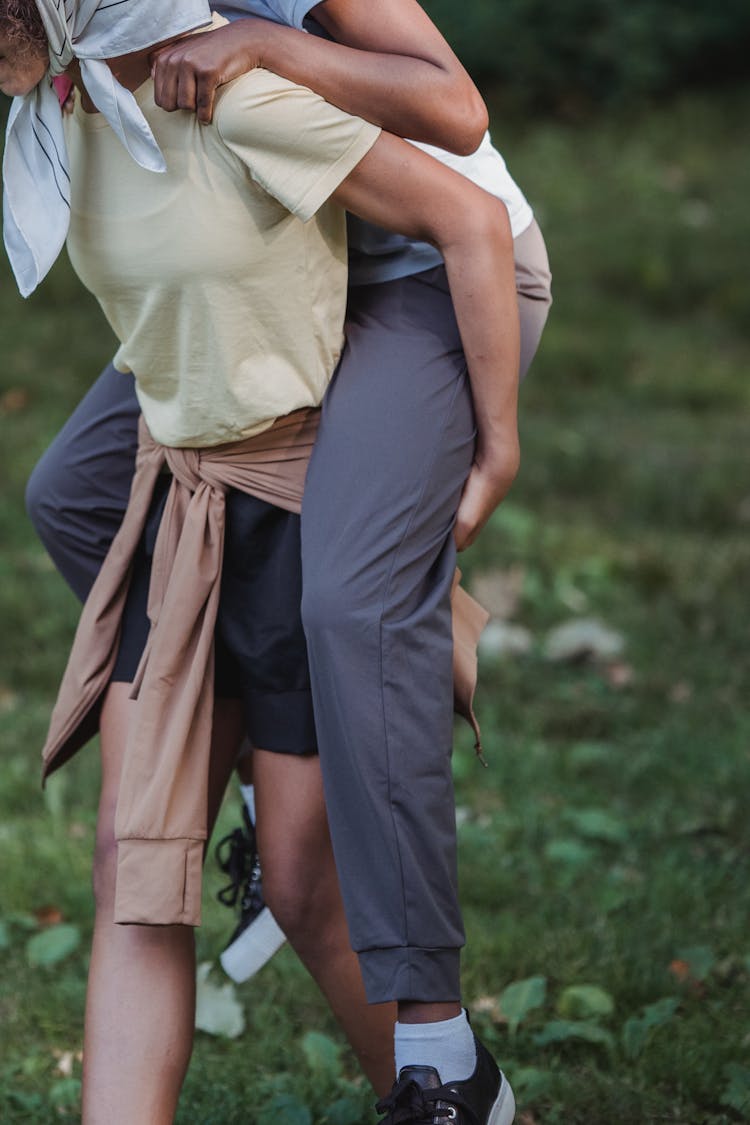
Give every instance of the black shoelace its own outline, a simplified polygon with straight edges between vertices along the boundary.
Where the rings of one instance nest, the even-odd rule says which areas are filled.
[[[227,876],[229,880],[228,884],[217,893],[218,900],[226,906],[234,907],[241,893],[252,873],[255,849],[243,828],[237,827],[217,844],[215,851],[216,860],[219,867]]]
[[[376,1103],[376,1112],[386,1114],[380,1125],[433,1125],[441,1121],[448,1122],[455,1119],[452,1108],[460,1108],[463,1112],[466,1125],[481,1125],[475,1113],[458,1092],[446,1086],[430,1089],[424,1089],[412,1079],[403,1079],[394,1086],[389,1096]],[[438,1102],[449,1103],[439,1107]]]

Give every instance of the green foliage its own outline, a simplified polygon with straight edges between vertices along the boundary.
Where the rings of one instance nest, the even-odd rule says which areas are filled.
[[[534,1042],[541,1047],[573,1040],[580,1040],[590,1044],[600,1045],[612,1050],[615,1044],[613,1035],[596,1023],[584,1020],[555,1020],[546,1024],[542,1031],[534,1035]]]
[[[293,1095],[289,1094],[278,1094],[261,1109],[257,1119],[258,1125],[312,1125],[312,1117],[308,1108]]]
[[[311,1031],[306,1033],[302,1040],[302,1048],[308,1067],[317,1075],[325,1079],[337,1079],[341,1076],[340,1045],[322,1032]]]
[[[29,964],[33,967],[50,966],[55,965],[77,949],[81,940],[80,930],[77,926],[68,924],[59,924],[44,930],[30,938],[26,945],[26,956]]]
[[[721,1097],[721,1103],[734,1109],[746,1119],[750,1109],[750,1068],[736,1063],[730,1063],[725,1070],[725,1074],[727,1081],[727,1085]]]
[[[566,0],[565,5],[546,0],[471,0],[457,6],[453,0],[425,0],[425,7],[457,51],[465,65],[481,80],[500,82],[508,99],[527,108],[573,111],[583,105],[621,103],[682,88],[694,81],[719,81],[746,76],[746,45],[750,37],[750,9],[744,0],[725,0],[720,4],[707,4],[700,0],[634,0],[626,5],[613,0]]]
[[[709,946],[698,946],[677,950],[677,959],[686,963],[689,968],[690,979],[701,982],[706,980],[716,965],[716,957],[714,952]]]
[[[645,1006],[641,1015],[628,1019],[624,1025],[622,1036],[624,1050],[629,1059],[634,1059],[639,1055],[646,1045],[655,1029],[663,1026],[673,1019],[679,1007],[679,1000],[674,997],[666,997],[651,1004]]]
[[[510,1035],[514,1036],[520,1024],[529,1013],[543,1005],[545,1001],[547,984],[546,978],[541,976],[535,976],[527,979],[513,982],[504,989],[499,999],[501,1010],[506,1018]]]
[[[594,1019],[611,1015],[614,1011],[614,1001],[610,993],[598,986],[590,985],[573,985],[565,988],[558,998],[556,1006],[559,1015],[564,1019]]]

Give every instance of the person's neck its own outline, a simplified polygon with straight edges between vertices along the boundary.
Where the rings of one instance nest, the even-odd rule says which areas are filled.
[[[150,47],[143,50],[114,58],[105,60],[117,81],[126,89],[132,92],[142,85],[150,76],[151,72],[150,58],[155,48]],[[68,68],[66,72],[78,90],[81,98],[81,104],[84,111],[88,113],[95,113],[99,111],[91,100],[82,81],[78,60],[74,60]],[[165,42],[174,42],[180,36]]]

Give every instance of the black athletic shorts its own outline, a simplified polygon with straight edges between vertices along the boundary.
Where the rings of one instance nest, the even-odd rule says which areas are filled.
[[[220,601],[216,629],[216,697],[243,699],[247,733],[252,746],[268,750],[298,754],[315,753],[316,746],[306,644],[300,616],[301,580],[300,517],[240,491],[230,490],[226,498],[226,529]],[[124,612],[119,651],[111,681],[133,682],[148,636],[147,600],[154,546],[172,477],[166,475],[159,479],[134,564],[133,576]]]

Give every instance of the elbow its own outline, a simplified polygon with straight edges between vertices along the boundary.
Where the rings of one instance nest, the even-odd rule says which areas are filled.
[[[466,156],[473,154],[479,146],[489,126],[489,116],[486,104],[474,85],[470,82],[470,91],[464,102],[461,113],[462,122],[461,135],[463,139],[463,143],[455,149],[456,154]]]
[[[428,238],[440,250],[447,264],[476,260],[488,253],[494,256],[496,260],[512,265],[514,256],[514,244],[507,208],[503,202],[467,181],[461,181],[453,195],[446,194],[443,200],[443,207],[434,210],[435,225]]]
[[[473,212],[475,236],[483,242],[492,242],[504,253],[513,257],[514,251],[513,236],[507,207],[503,201],[485,192],[480,189],[481,195],[475,197]]]
[[[446,91],[442,103],[450,115],[445,124],[445,135],[440,143],[444,149],[460,156],[467,156],[473,154],[479,146],[487,130],[489,123],[489,116],[485,102],[474,85],[467,76],[458,90],[455,83]]]
[[[456,63],[455,67],[438,66],[433,72],[430,86],[422,88],[419,95],[420,115],[419,129],[422,135],[413,137],[459,156],[469,156],[477,150],[488,128],[489,116],[485,102],[467,73]]]

